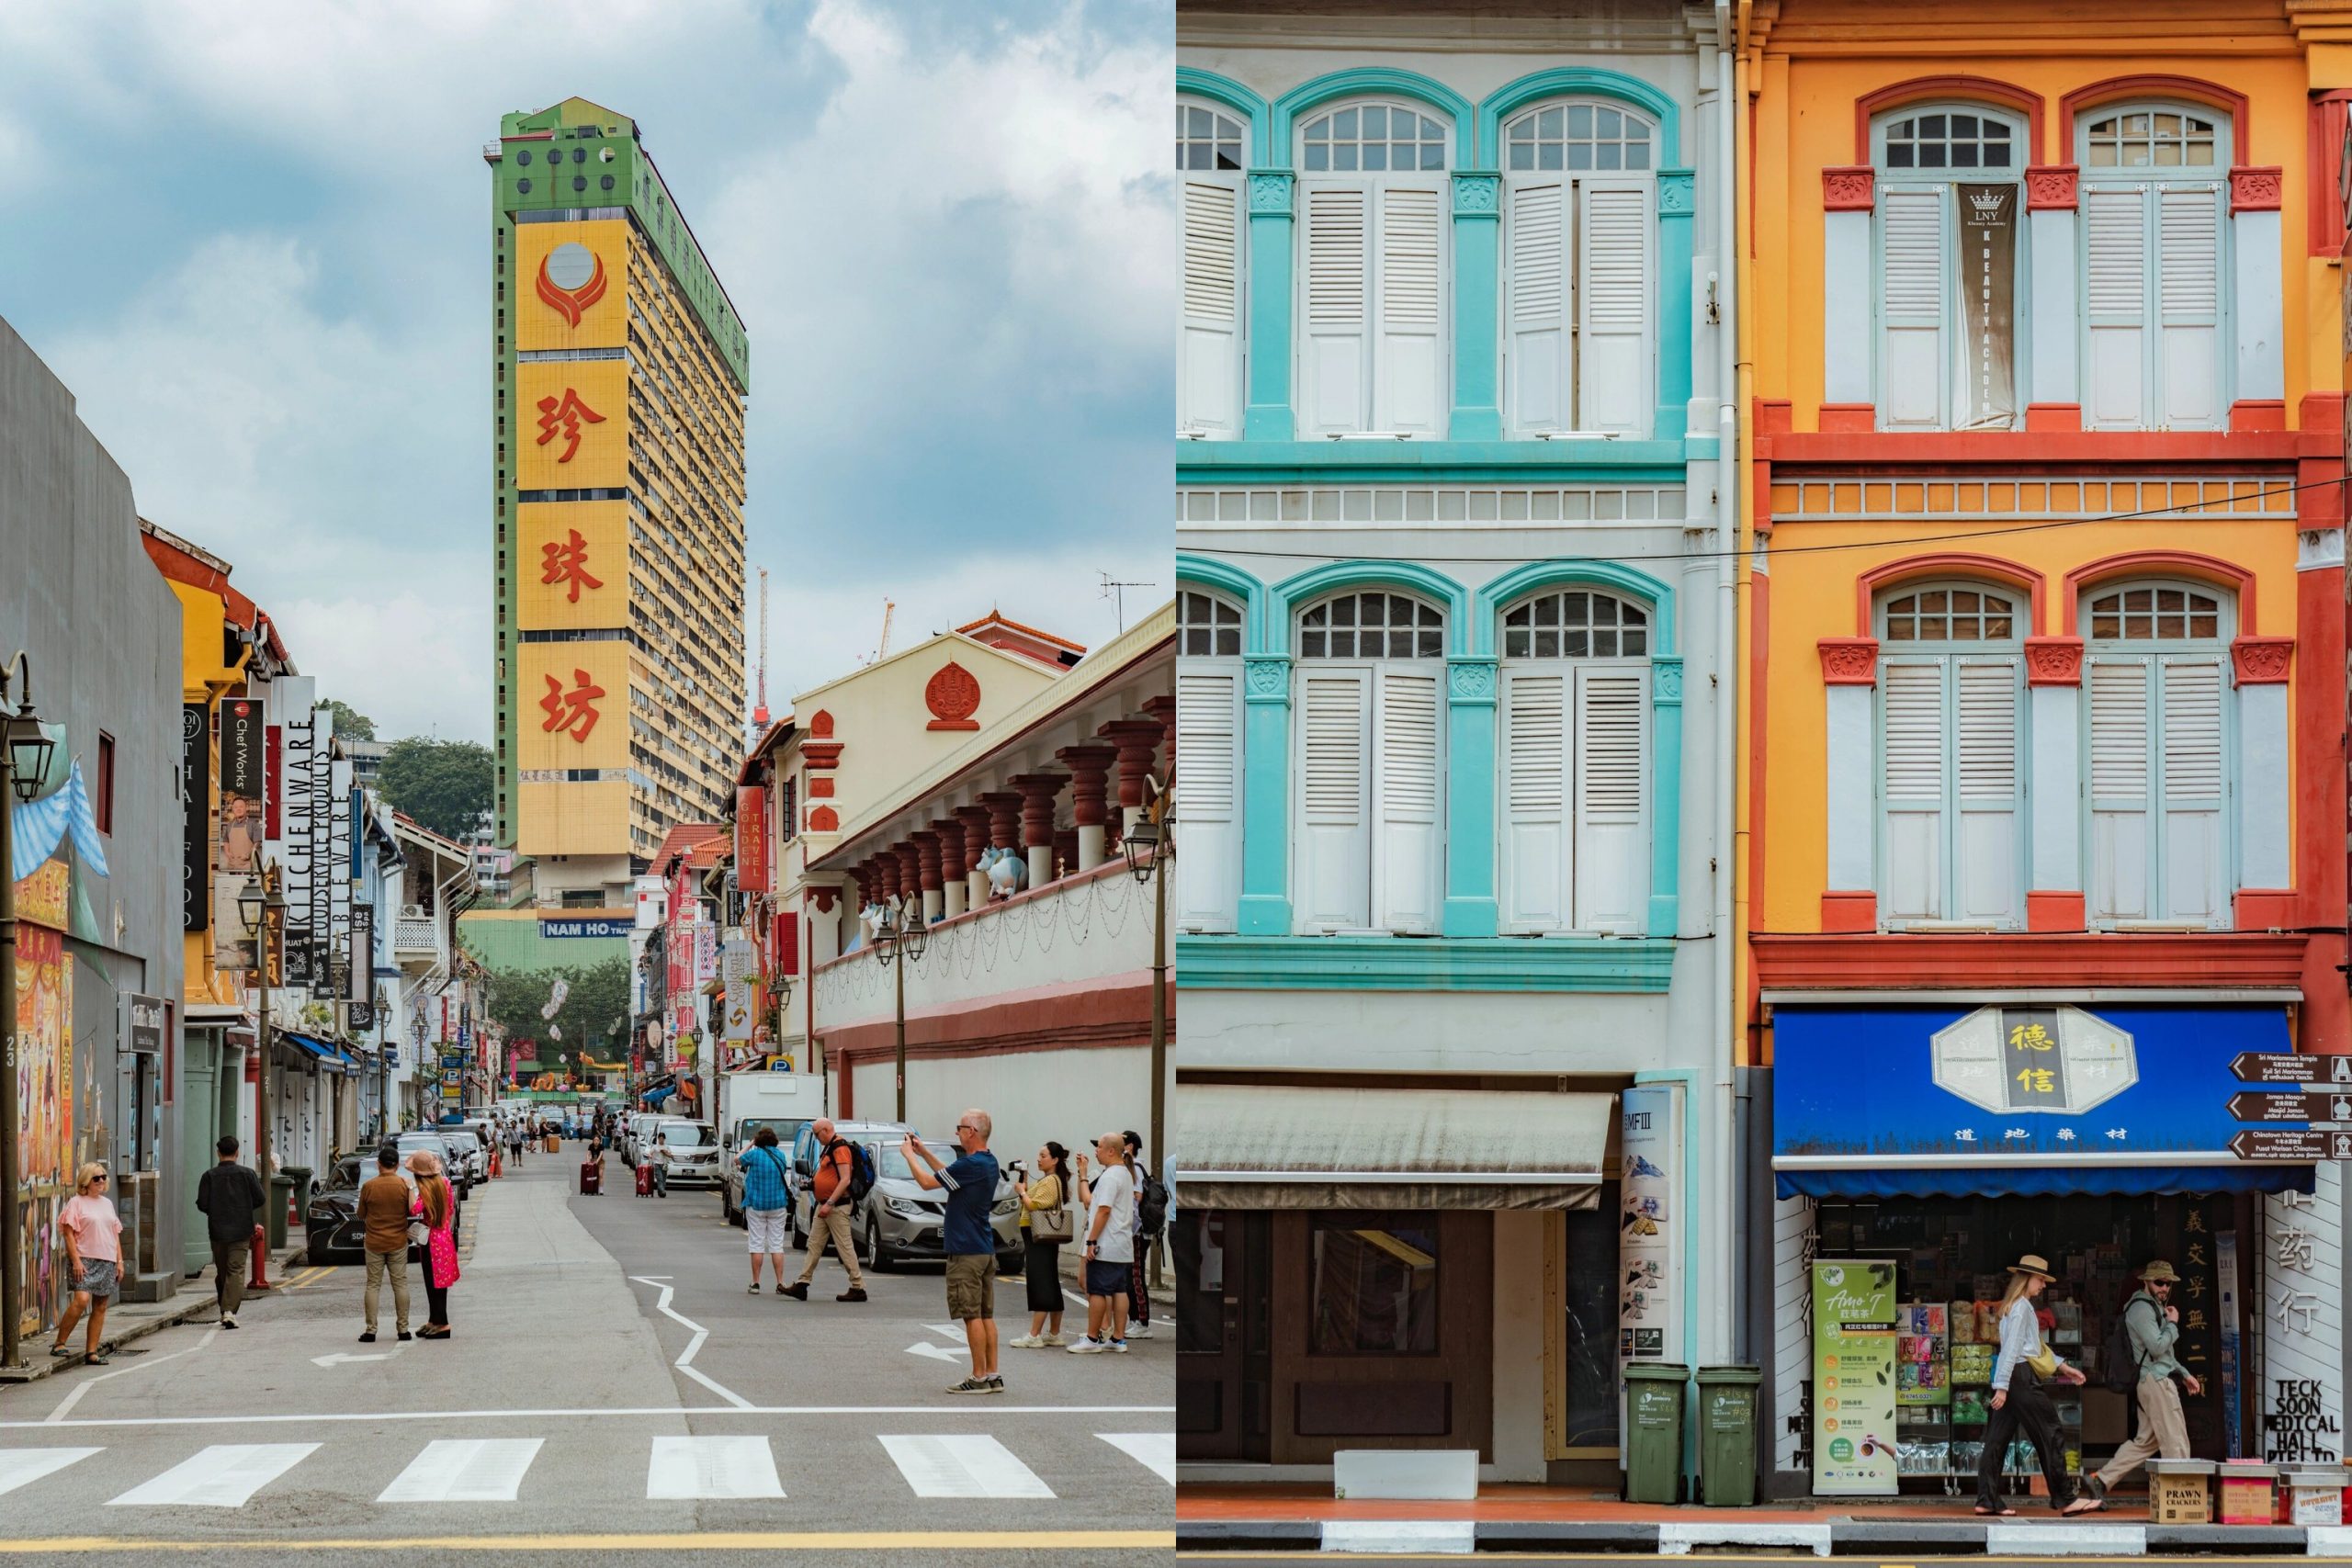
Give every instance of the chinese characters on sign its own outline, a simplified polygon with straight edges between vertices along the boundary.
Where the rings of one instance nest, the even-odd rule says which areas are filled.
[[[560,399],[553,395],[539,400],[537,405],[540,411],[538,446],[546,446],[554,438],[560,425],[567,444],[556,461],[567,464],[575,456],[580,443],[582,423],[603,423],[605,417],[594,411],[580,399],[575,389],[567,387]]]
[[[2057,1049],[2055,1010],[2003,1010],[2006,1041],[2008,1050],[2007,1073],[2007,1104],[2011,1109],[2064,1108],[2069,1104],[2065,1055]]]
[[[587,542],[578,529],[569,529],[567,541],[551,541],[543,546],[543,567],[542,584],[568,584],[568,603],[578,604],[582,588],[601,589],[605,582],[587,572]]]
[[[593,702],[607,694],[602,687],[594,684],[586,670],[574,669],[574,687],[567,693],[559,676],[548,674],[544,677],[549,689],[538,704],[548,716],[542,727],[547,733],[568,733],[576,742],[585,743],[600,716]]]

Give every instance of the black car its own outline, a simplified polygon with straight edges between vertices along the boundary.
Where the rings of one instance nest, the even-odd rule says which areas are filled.
[[[312,1264],[365,1261],[364,1229],[357,1214],[357,1193],[360,1179],[360,1161],[356,1156],[345,1156],[336,1161],[324,1184],[312,1191],[305,1219],[307,1241],[306,1261]],[[375,1174],[371,1156],[369,1175]]]

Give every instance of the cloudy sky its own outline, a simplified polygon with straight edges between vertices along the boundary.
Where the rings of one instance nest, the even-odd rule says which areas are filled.
[[[1129,615],[1169,592],[1174,222],[1161,148],[1172,67],[1170,0],[110,0],[110,4],[0,6],[0,310],[78,395],[82,417],[130,473],[143,514],[232,560],[236,582],[280,619],[300,666],[385,731],[490,739],[492,510],[489,173],[480,155],[504,113],[581,95],[633,117],[751,332],[749,562],[772,572],[770,702],[840,674],[874,648],[886,597],[898,602],[894,646],[997,607],[1091,646],[1116,629],[1100,574],[1156,583],[1128,594]]]

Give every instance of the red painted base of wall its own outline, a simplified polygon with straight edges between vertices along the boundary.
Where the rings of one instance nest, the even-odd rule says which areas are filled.
[[[2233,897],[2233,925],[2238,931],[2292,931],[2299,925],[2298,913],[2301,896],[2293,889],[2239,889]]]
[[[1032,992],[1014,993],[950,1011],[910,1012],[905,1021],[910,1058],[1001,1055],[1023,1051],[1127,1046],[1149,1040],[1150,979],[1148,972],[1139,976],[1117,976],[1079,987],[1049,987]],[[896,1051],[895,1021],[888,1019],[825,1031],[821,1040],[829,1063],[890,1055]],[[1171,1038],[1176,1016],[1174,987],[1170,985],[1167,1007]]]
[[[2030,403],[2026,409],[2025,430],[2030,434],[2057,433],[2079,433],[2082,427],[2081,410],[2079,403]]]
[[[1818,428],[1825,433],[1866,433],[1876,430],[1876,411],[1874,405],[1867,403],[1825,403],[1818,407]]]
[[[2081,891],[2028,891],[2027,896],[2028,931],[2037,932],[2079,932],[2086,930],[2086,896]]]
[[[1875,900],[1874,891],[1825,891],[1821,896],[1821,928],[1824,932],[1845,933],[1874,932],[1876,929]]]
[[[2047,933],[1901,933],[1858,935],[1756,934],[1750,945],[1763,988],[2073,988],[2092,987],[2306,987],[2306,950],[2315,940],[2301,935],[2242,932]],[[2344,996],[2343,976],[2332,979],[2339,1003]]]
[[[2287,428],[2284,400],[2245,400],[2232,404],[2229,428],[2233,432],[2281,431]]]

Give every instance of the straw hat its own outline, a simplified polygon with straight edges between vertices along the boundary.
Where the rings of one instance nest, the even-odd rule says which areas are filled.
[[[2044,1258],[2037,1255],[2026,1254],[2015,1264],[2008,1266],[2007,1271],[2011,1273],[2036,1276],[2053,1283],[2056,1278]]]
[[[2140,1277],[2145,1282],[2177,1282],[2179,1277],[2169,1261],[2156,1260],[2149,1263],[2141,1270]]]

